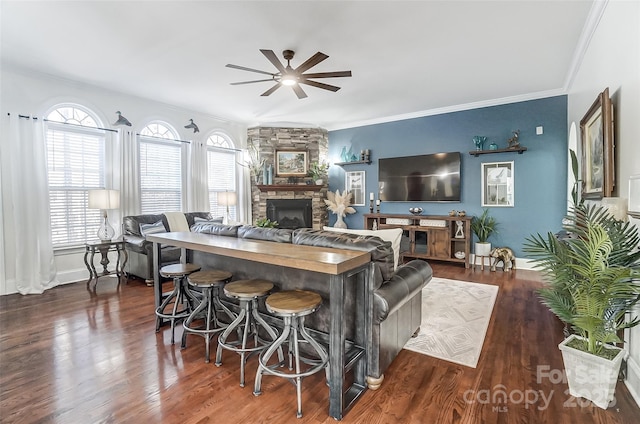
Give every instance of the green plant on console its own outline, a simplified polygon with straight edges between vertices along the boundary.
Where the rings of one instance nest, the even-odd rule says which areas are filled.
[[[621,329],[633,327],[640,323],[638,315],[627,321],[625,314],[631,312],[640,299],[640,251],[637,247],[640,240],[637,229],[633,225],[615,219],[603,206],[580,204],[572,208],[563,227],[569,234],[561,239],[549,231],[545,237],[539,234],[531,236],[525,240],[524,249],[533,259],[535,266],[543,272],[547,285],[538,291],[541,301],[562,321],[571,326],[573,331],[584,338],[578,349],[603,356],[607,350],[603,345],[622,342],[617,334]]]
[[[271,221],[271,220],[267,218],[263,218],[261,219],[257,219],[255,224],[257,227],[270,228],[274,228],[278,227],[279,223],[276,221]]]
[[[497,233],[498,224],[495,218],[489,215],[489,209],[485,208],[482,214],[478,217],[473,215],[470,227],[471,225],[471,230],[475,233],[480,243],[486,243],[488,239],[492,234]]]

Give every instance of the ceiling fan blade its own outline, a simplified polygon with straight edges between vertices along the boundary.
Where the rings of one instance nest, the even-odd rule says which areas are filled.
[[[260,50],[263,54],[278,70],[281,74],[282,74],[286,73],[285,69],[283,65],[272,50],[260,49]]]
[[[335,92],[339,90],[341,88],[339,87],[327,84],[314,81],[301,79],[299,83],[308,85],[323,89],[328,90]]]
[[[251,68],[240,66],[239,65],[227,64],[226,67],[242,70],[247,71],[259,73],[268,75],[275,76],[276,74]]]
[[[296,84],[292,86],[293,91],[294,91],[298,98],[299,99],[306,98],[307,96],[307,95],[301,87],[297,84]]]
[[[345,77],[351,77],[352,75],[351,71],[335,71],[333,72],[327,72],[315,73],[303,74],[302,76],[305,78],[322,78]]]
[[[296,68],[295,71],[300,74],[321,62],[330,56],[320,52],[318,52],[312,56]]]
[[[230,83],[230,85],[241,85],[255,83],[261,82],[265,82],[274,81],[273,78],[269,78],[271,79],[254,80],[250,81],[236,82]]]
[[[260,95],[263,96],[268,96],[278,89],[281,85],[282,84],[278,83]]]

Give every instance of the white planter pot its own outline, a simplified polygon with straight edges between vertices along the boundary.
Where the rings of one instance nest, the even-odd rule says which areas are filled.
[[[619,351],[616,357],[610,360],[567,346],[572,339],[582,339],[576,335],[572,335],[557,346],[561,349],[570,394],[575,397],[582,397],[591,401],[597,406],[603,409],[607,409],[608,405],[614,398],[615,389],[621,363],[626,354],[626,350],[620,348],[612,347],[610,349]]]
[[[491,251],[491,243],[487,242],[481,243],[482,242],[479,242],[475,243],[475,255],[478,256],[489,256]]]

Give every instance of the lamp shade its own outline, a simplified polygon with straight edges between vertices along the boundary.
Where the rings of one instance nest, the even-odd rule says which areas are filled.
[[[217,200],[218,198],[218,204],[222,206],[232,206],[236,205],[237,201],[237,197],[235,192],[219,192],[218,195]]]
[[[113,209],[117,209],[120,207],[119,200],[119,190],[98,189],[96,190],[90,190],[89,192],[88,207],[91,209],[99,209],[104,210]]]

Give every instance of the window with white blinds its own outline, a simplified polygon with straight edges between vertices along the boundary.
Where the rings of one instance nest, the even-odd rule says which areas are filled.
[[[88,209],[88,190],[105,187],[104,175],[105,163],[105,144],[106,134],[104,130],[98,129],[98,119],[89,112],[77,106],[65,106],[54,109],[48,116],[45,123],[47,151],[48,181],[50,200],[50,212],[52,240],[54,248],[59,248],[83,245],[87,240],[94,239],[102,218],[100,210]]]
[[[148,125],[141,131],[139,139],[140,181],[140,201],[142,214],[159,214],[165,212],[182,211],[183,165],[182,153],[183,151],[181,142],[176,142],[177,136],[168,126],[157,121]]]
[[[222,134],[217,133],[210,136],[207,141],[207,168],[210,210],[213,216],[226,216],[227,205],[223,205],[219,204],[218,193],[223,192],[235,192],[237,200],[236,152],[233,150],[233,144],[229,138]],[[235,205],[229,205],[229,215],[232,220],[237,221],[237,201]]]

